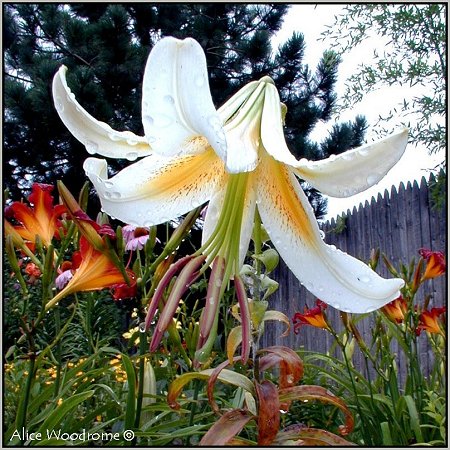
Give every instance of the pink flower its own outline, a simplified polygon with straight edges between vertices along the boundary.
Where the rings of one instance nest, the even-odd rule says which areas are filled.
[[[128,251],[142,250],[149,238],[149,229],[145,227],[136,227],[132,225],[127,225],[122,228],[123,237],[126,244],[125,249]]]

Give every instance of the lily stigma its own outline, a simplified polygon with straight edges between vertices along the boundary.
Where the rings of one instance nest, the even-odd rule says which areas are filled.
[[[147,227],[169,221],[209,201],[204,225],[201,249],[194,255],[176,263],[167,271],[168,277],[181,270],[179,277],[183,282],[174,296],[170,295],[159,318],[156,334],[161,335],[184,289],[207,267],[213,266],[204,311],[208,325],[217,320],[217,304],[229,280],[234,279],[242,316],[247,309],[239,275],[250,241],[256,210],[277,251],[302,284],[315,295],[332,306],[345,312],[366,313],[381,307],[398,297],[404,281],[400,279],[383,279],[364,263],[324,242],[312,209],[300,185],[299,179],[304,180],[324,194],[336,197],[352,196],[379,182],[401,157],[407,144],[407,130],[403,129],[383,139],[319,161],[297,160],[288,149],[283,132],[283,107],[273,80],[267,76],[247,84],[216,111],[209,88],[206,58],[202,48],[194,39],[180,40],[168,36],[155,44],[148,58],[143,79],[142,96],[142,115],[145,137],[137,136],[128,131],[119,132],[94,118],[81,107],[68,87],[65,76],[67,70],[63,65],[54,77],[53,92],[55,106],[63,122],[75,137],[84,144],[89,153],[115,158],[140,159],[110,178],[105,159],[89,158],[83,163],[86,174],[94,185],[106,213],[130,225]],[[209,298],[214,298],[212,307],[208,310]],[[210,336],[206,328],[203,344]],[[157,306],[151,304],[149,310],[156,312]]]

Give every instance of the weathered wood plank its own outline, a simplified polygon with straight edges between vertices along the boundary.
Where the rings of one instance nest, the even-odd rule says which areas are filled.
[[[399,185],[398,189],[393,187],[365,204],[347,211],[345,219],[332,220],[321,225],[327,243],[332,244],[344,251],[367,262],[372,248],[380,248],[396,267],[400,263],[409,264],[412,258],[419,259],[418,249],[424,247],[439,251],[445,251],[447,239],[446,228],[446,215],[444,209],[439,211],[430,208],[427,179],[422,178],[419,186],[417,182]],[[296,279],[282,261],[273,276],[279,283],[280,287],[270,300],[270,309],[282,310],[291,320],[295,312],[303,312],[304,306],[313,307],[316,299]],[[306,326],[302,327],[298,335],[291,333],[288,337],[280,338],[284,330],[283,326],[275,324],[268,324],[261,342],[264,346],[277,344],[324,353],[330,350],[332,338],[326,331]],[[430,306],[444,305],[447,299],[446,276],[428,282],[417,294],[415,303],[422,306],[425,294],[434,294]],[[420,351],[424,367],[431,367],[431,353],[425,333],[420,338]],[[365,339],[370,340],[373,326],[373,314],[358,322],[358,328]],[[330,307],[326,310],[331,323],[340,330],[342,329],[339,312]],[[392,350],[399,355],[398,363],[402,380],[405,376],[405,362],[399,349],[396,345]],[[384,277],[391,277],[381,259],[377,271]],[[355,354],[355,362],[359,370],[363,370],[364,358]],[[308,263],[299,260],[299,264]]]

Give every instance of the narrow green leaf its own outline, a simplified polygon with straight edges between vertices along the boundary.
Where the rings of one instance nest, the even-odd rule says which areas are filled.
[[[424,441],[420,425],[420,421],[419,416],[414,400],[409,394],[404,397],[409,412],[410,420],[411,427],[418,443],[423,443]]]
[[[391,446],[394,444],[393,443],[388,422],[382,422],[380,425],[382,433],[383,439],[382,437],[383,445],[386,446]]]
[[[121,358],[127,377],[128,391],[126,407],[124,429],[129,430],[133,429],[135,416],[136,406],[136,376],[134,368],[130,358],[125,354],[121,353]]]
[[[47,430],[53,430],[57,429],[58,425],[62,422],[66,415],[84,401],[89,398],[94,394],[93,390],[88,391],[73,395],[73,396],[65,400],[51,413],[39,428],[38,432],[45,434]]]
[[[200,372],[191,372],[183,374],[174,380],[169,387],[167,398],[169,405],[174,409],[179,409],[180,405],[176,400],[186,384],[195,379],[208,380],[215,369],[207,369]],[[219,381],[231,384],[237,387],[241,387],[254,395],[254,386],[250,379],[241,374],[232,371],[227,369],[223,369],[218,377]]]

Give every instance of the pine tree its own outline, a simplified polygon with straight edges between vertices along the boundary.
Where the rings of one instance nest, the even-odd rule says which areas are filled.
[[[329,137],[322,143],[311,142],[307,137],[318,120],[329,120],[335,103],[334,87],[339,59],[332,51],[326,51],[314,73],[302,62],[305,44],[302,34],[296,33],[276,50],[272,49],[270,39],[280,28],[288,6],[281,4],[154,4],[140,3],[22,4],[3,4],[5,72],[4,95],[5,101],[4,124],[4,179],[13,196],[24,195],[33,181],[52,183],[61,178],[76,193],[85,180],[82,167],[86,154],[84,147],[68,132],[57,115],[51,96],[51,80],[61,64],[68,66],[68,83],[79,102],[95,117],[117,129],[143,134],[140,107],[142,75],[146,59],[154,43],[162,37],[171,35],[178,38],[193,37],[201,44],[206,53],[213,99],[218,107],[247,82],[269,75],[274,81],[287,108],[285,132],[290,149],[297,158],[319,159],[361,144],[365,127],[364,119],[359,118],[353,123],[336,125]],[[325,213],[326,202],[315,190],[306,190],[318,217]],[[120,161],[112,169],[120,170]]]

